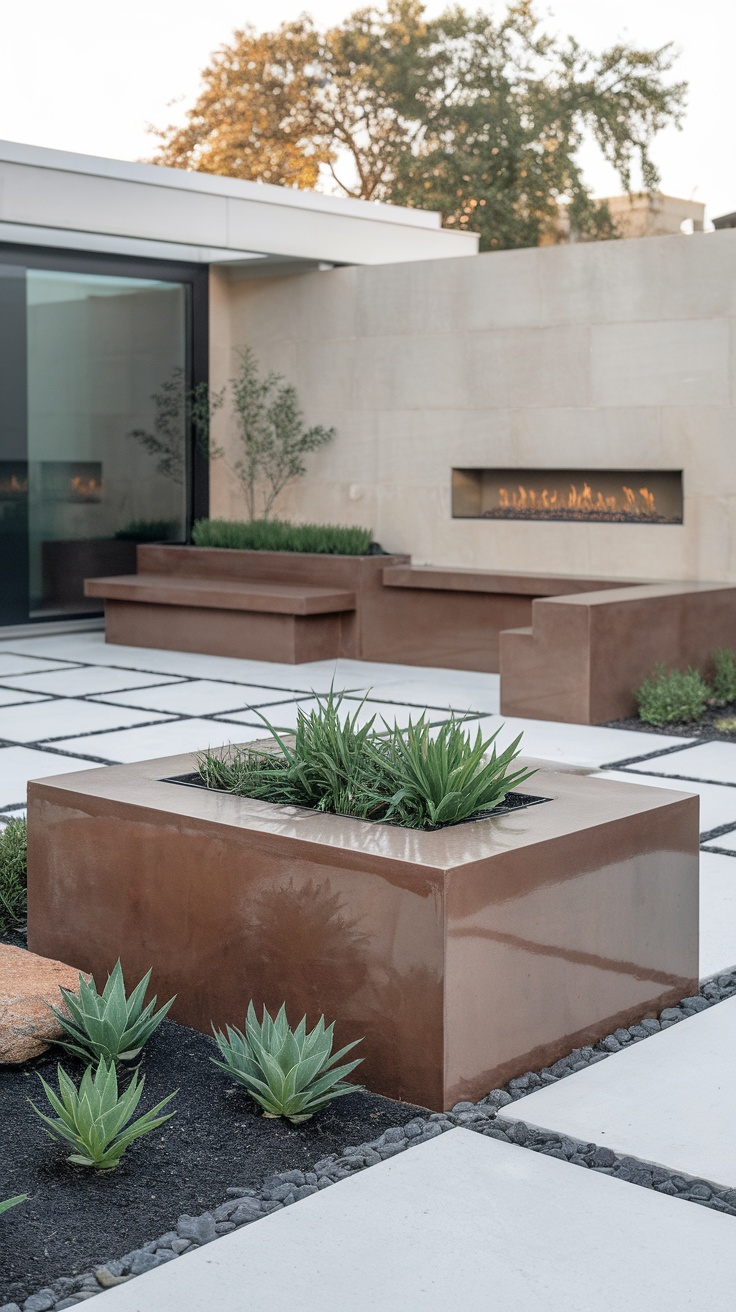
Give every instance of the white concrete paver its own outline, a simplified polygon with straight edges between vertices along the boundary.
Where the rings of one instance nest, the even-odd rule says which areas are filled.
[[[689,741],[665,735],[653,735],[634,731],[536,720],[498,715],[482,719],[480,725],[484,733],[489,734],[500,728],[498,743],[502,747],[522,732],[524,755],[593,770],[602,766],[656,750],[661,750]]]
[[[163,721],[166,717],[150,712],[100,705],[79,699],[68,698],[0,708],[0,739],[23,743],[47,742],[66,735],[94,733],[99,730],[111,730],[153,721]]]
[[[283,701],[284,690],[239,683],[229,683],[203,679],[185,681],[152,687],[137,691],[114,693],[97,699],[105,702],[194,716],[207,715],[264,706]]]
[[[734,1219],[520,1148],[457,1128],[104,1294],[107,1312],[284,1312],[480,1312],[703,1312],[731,1307],[736,1273]]]
[[[28,704],[40,701],[45,700],[42,696],[29,692],[0,687],[0,706],[7,706],[21,704]]]
[[[606,770],[596,773],[596,777],[683,792],[690,794],[697,794],[700,798],[700,834],[706,833],[725,824],[736,824],[736,789],[727,786],[695,781],[684,781],[665,776],[660,776],[632,771],[620,771]]]
[[[128,763],[188,752],[195,752],[228,744],[251,741],[264,736],[263,727],[253,728],[239,724],[219,722],[213,720],[192,718],[148,725],[121,731],[55,741],[54,746],[60,750],[84,752],[109,762]],[[154,713],[148,712],[145,718],[150,719]]]
[[[736,785],[736,744],[723,741],[712,741],[698,744],[654,760],[638,764],[636,768],[642,773],[655,773],[659,775],[678,775],[683,777],[725,784]]]
[[[113,693],[121,689],[134,689],[159,684],[173,677],[92,666],[77,666],[51,672],[37,672],[3,679],[4,687],[24,690],[28,692],[67,697],[78,697],[104,693]]]
[[[36,657],[2,650],[5,644],[0,643],[0,680],[4,680],[6,676],[21,675],[35,671],[47,671],[57,669],[63,669],[68,662],[60,662],[49,657]]]
[[[532,1093],[503,1109],[503,1116],[594,1143],[726,1187],[736,1186],[736,1101],[732,1093],[736,1076],[736,997],[709,1008],[552,1085]]]
[[[706,851],[710,849],[721,849],[725,851],[736,853],[736,830],[719,835],[705,843],[702,850]]]
[[[94,768],[90,762],[81,760],[55,752],[48,752],[20,746],[0,747],[0,807],[8,807],[25,805],[27,784],[29,780],[67,773],[78,770]]]
[[[700,975],[701,979],[736,968],[736,858],[702,850],[700,857]]]

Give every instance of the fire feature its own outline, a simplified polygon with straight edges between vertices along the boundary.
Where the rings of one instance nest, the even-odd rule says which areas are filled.
[[[452,514],[456,518],[657,524],[681,524],[683,516],[682,477],[680,471],[615,471],[585,472],[577,470],[544,471],[513,469],[454,469],[453,473],[452,496]]]

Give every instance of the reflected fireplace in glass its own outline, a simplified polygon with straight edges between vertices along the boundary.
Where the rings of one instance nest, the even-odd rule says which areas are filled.
[[[564,469],[552,470],[509,468],[466,468],[452,470],[452,514],[454,518],[466,518],[664,525],[680,525],[683,521],[682,471]]]

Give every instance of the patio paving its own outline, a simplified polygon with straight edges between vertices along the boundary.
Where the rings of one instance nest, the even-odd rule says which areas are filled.
[[[551,1157],[454,1129],[420,1146],[106,1294],[108,1312],[183,1312],[198,1306],[241,1307],[243,1289],[258,1312],[292,1303],[295,1272],[299,1273],[300,1309],[395,1309],[498,1305],[526,1309],[670,1309],[726,1306],[736,1273],[734,1218]],[[297,708],[313,706],[312,692],[346,691],[353,709],[368,694],[362,717],[374,714],[403,724],[426,709],[435,724],[460,711],[487,734],[500,726],[500,745],[523,731],[525,755],[600,777],[700,794],[702,831],[700,977],[730,972],[736,964],[736,746],[624,730],[511,719],[498,715],[498,675],[339,660],[295,666],[105,645],[101,632],[89,632],[0,642],[0,822],[20,812],[27,780],[114,761],[129,762],[264,736],[255,708],[281,727],[294,727]],[[503,1118],[524,1121],[736,1189],[736,1117],[730,1096],[736,1029],[735,997],[502,1108]],[[570,1234],[590,1269],[607,1273],[592,1290],[571,1271]]]
[[[725,1187],[736,1187],[736,1104],[732,1095],[736,1059],[736,997],[709,1008],[556,1083],[532,1093],[503,1110],[504,1119],[515,1120],[607,1147],[614,1151]]]
[[[692,1205],[461,1129],[455,1129],[299,1202],[105,1294],[104,1312],[189,1312],[210,1307],[222,1312],[281,1312],[289,1306],[301,1312],[446,1312],[450,1309],[502,1309],[517,1312],[625,1312],[644,1307],[650,1312],[730,1307],[736,1272],[733,1219]]]

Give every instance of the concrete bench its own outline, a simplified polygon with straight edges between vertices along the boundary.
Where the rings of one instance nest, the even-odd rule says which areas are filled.
[[[355,611],[356,599],[353,591],[311,584],[295,584],[147,573],[86,580],[85,595],[105,599],[106,640],[130,645],[183,650],[291,663],[338,657],[341,646],[341,615]]]

